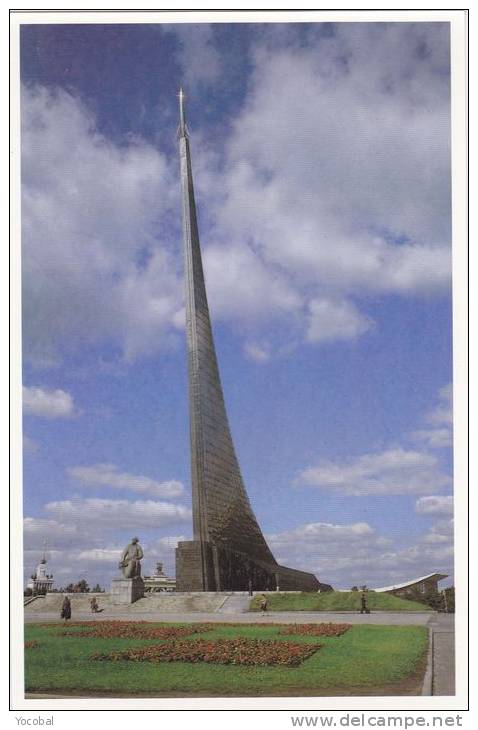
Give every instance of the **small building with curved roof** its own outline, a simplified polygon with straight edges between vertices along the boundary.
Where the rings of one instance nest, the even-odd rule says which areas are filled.
[[[448,577],[448,574],[432,573],[427,575],[402,583],[384,587],[372,589],[376,592],[386,592],[402,598],[411,596],[418,593],[425,594],[431,591],[438,591],[438,582]]]

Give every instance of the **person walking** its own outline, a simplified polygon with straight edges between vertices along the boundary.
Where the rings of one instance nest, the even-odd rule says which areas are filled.
[[[70,618],[71,620],[71,604],[70,600],[67,595],[66,597],[65,595],[61,608],[61,617],[64,621],[66,623]]]
[[[96,597],[93,596],[90,600],[90,604],[91,610],[93,613],[97,613],[99,610],[99,608]]]
[[[268,602],[266,597],[263,593],[261,598],[260,605],[260,606],[263,617],[264,616],[267,610],[267,604]]]
[[[368,609],[366,593],[364,590],[361,595],[361,608],[360,613],[363,614],[369,614],[370,610]]]

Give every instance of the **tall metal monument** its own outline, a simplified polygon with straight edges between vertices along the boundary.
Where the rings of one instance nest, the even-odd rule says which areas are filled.
[[[182,212],[186,291],[186,321],[188,353],[191,462],[193,517],[193,541],[179,542],[176,552],[176,578],[178,591],[245,590],[252,585],[255,590],[272,590],[277,588],[293,590],[318,590],[319,584],[314,575],[278,565],[267,544],[255,517],[243,482],[230,431],[221,384],[211,325],[201,257],[192,174],[189,138],[184,109],[184,96],[182,88],[179,93],[180,124],[178,130],[182,195]]]

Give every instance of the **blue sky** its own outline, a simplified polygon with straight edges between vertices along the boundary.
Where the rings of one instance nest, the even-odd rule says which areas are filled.
[[[178,86],[185,87],[206,281],[226,402],[241,467],[254,510],[278,561],[311,571],[336,587],[388,585],[434,571],[453,572],[451,417],[452,380],[449,41],[447,24],[257,24],[249,25],[28,25],[21,28],[22,123],[22,193],[25,572],[31,573],[46,538],[57,586],[83,577],[106,586],[115,575],[119,551],[137,533],[145,549],[144,573],[150,573],[158,559],[174,572],[174,545],[191,535],[188,420],[178,164],[176,142]]]

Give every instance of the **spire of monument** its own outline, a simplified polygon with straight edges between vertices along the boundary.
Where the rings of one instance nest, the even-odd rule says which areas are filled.
[[[179,115],[180,121],[178,131],[178,137],[188,137],[188,132],[186,122],[185,111],[185,107],[184,103],[185,95],[181,85],[178,93],[179,105]]]
[[[317,590],[318,582],[314,576],[279,566],[268,546],[253,512],[243,481],[230,430],[221,383],[211,323],[204,277],[197,219],[189,141],[184,106],[184,91],[179,89],[179,126],[178,130],[182,203],[183,243],[185,267],[186,323],[188,359],[191,470],[193,525],[193,541],[179,542],[176,554],[177,590],[246,590],[250,581],[261,590],[275,588],[279,581],[285,586]]]

